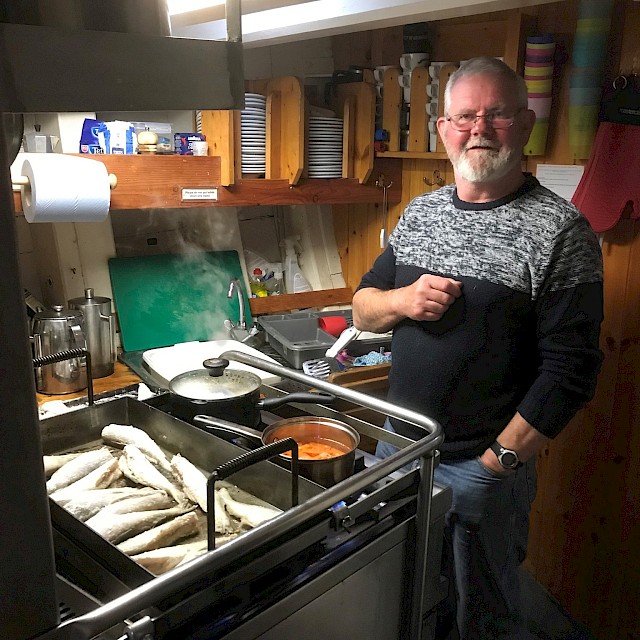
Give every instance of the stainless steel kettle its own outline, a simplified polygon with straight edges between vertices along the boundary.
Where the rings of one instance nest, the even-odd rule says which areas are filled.
[[[32,334],[35,358],[38,359],[74,349],[86,349],[86,341],[84,331],[82,312],[66,309],[59,305],[55,305],[50,309],[39,312],[34,316],[32,324]],[[44,394],[53,395],[72,393],[87,388],[87,376],[85,359],[79,357],[68,359],[39,367],[35,371],[37,391]]]
[[[91,371],[93,378],[100,378],[113,374],[116,357],[115,336],[115,325],[113,316],[111,312],[111,298],[95,296],[93,288],[86,288],[84,297],[73,298],[68,301],[68,308],[81,311],[84,321],[84,328],[88,350],[91,356]]]

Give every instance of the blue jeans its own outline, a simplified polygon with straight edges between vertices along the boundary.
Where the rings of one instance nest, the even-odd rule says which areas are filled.
[[[434,478],[437,483],[451,487],[453,493],[451,510],[446,515],[442,571],[450,580],[449,596],[440,606],[438,638],[459,638],[465,640],[530,639],[520,618],[520,600],[518,568],[526,555],[529,513],[535,494],[535,457],[509,476],[499,476],[486,468],[478,458],[455,461],[441,462],[435,469]],[[385,457],[396,451],[396,447],[380,441],[376,450],[377,457]],[[388,419],[384,428],[393,431]]]

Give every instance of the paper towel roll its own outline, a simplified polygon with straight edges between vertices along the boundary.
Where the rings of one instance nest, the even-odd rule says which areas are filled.
[[[44,222],[102,222],[108,214],[110,203],[110,191],[109,178],[105,165],[100,161],[59,154],[43,154],[32,154],[23,162],[21,174],[29,179],[29,185],[21,187],[22,205],[26,220],[31,223]]]

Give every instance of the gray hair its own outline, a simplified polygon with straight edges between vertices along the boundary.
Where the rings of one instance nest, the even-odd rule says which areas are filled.
[[[497,58],[485,56],[473,58],[462,63],[460,67],[451,75],[447,83],[444,94],[444,113],[448,114],[450,103],[450,96],[453,86],[462,78],[483,74],[492,75],[501,79],[507,84],[514,88],[519,109],[526,109],[528,106],[528,90],[525,80],[506,64]]]

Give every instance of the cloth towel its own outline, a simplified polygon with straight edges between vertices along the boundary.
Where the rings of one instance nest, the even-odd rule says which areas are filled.
[[[572,199],[572,203],[585,215],[596,233],[602,233],[615,227],[630,201],[633,207],[630,218],[640,218],[640,181],[638,177],[638,168],[640,164],[640,126],[607,122],[600,122],[587,165]]]

